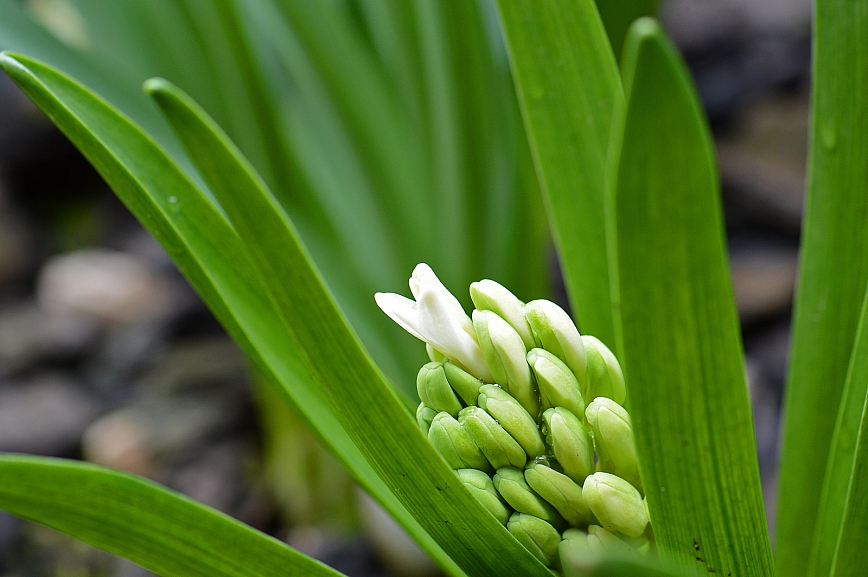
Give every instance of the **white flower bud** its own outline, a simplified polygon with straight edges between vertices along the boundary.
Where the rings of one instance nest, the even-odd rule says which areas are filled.
[[[589,404],[585,412],[586,419],[594,434],[594,441],[598,459],[597,470],[615,474],[633,484],[637,489],[641,489],[636,451],[630,416],[624,408],[611,399],[604,397],[598,397]]]
[[[495,382],[516,399],[535,418],[539,411],[539,402],[530,367],[526,359],[527,352],[520,336],[509,324],[493,311],[473,310],[473,322],[479,343]]]
[[[585,525],[592,520],[591,512],[582,495],[582,487],[578,485],[568,477],[541,463],[532,463],[525,471],[525,478],[529,486],[538,494],[547,501],[573,526],[580,526]]]
[[[546,442],[551,448],[557,460],[563,468],[565,474],[580,485],[584,482],[585,478],[594,472],[594,447],[589,430],[572,412],[563,407],[557,407],[546,410],[543,416],[546,427]]]
[[[378,305],[389,317],[415,337],[425,342],[438,352],[461,365],[472,374],[485,381],[491,381],[492,377],[478,343],[472,322],[457,299],[445,288],[428,265],[421,262],[414,270],[410,285],[415,301],[394,293],[376,293],[375,299]]]
[[[496,420],[521,446],[530,458],[545,454],[546,450],[544,441],[535,420],[519,402],[501,388],[495,385],[482,385],[477,404]]]
[[[626,397],[626,392],[623,374],[619,363],[613,353],[600,341],[596,337],[583,335],[582,339],[584,344],[587,358],[587,370],[586,377],[582,381],[582,395],[586,400],[606,396],[622,406]]]
[[[512,326],[521,337],[526,349],[530,349],[535,346],[533,336],[524,314],[524,303],[507,289],[495,281],[488,279],[470,284],[470,293],[472,301],[477,309],[491,311],[497,314]]]
[[[527,361],[536,376],[543,408],[564,407],[577,415],[584,415],[585,403],[580,391],[580,385],[571,370],[555,355],[543,349],[535,348],[528,352]]]
[[[571,370],[577,379],[581,382],[585,375],[587,360],[583,341],[573,321],[563,309],[551,301],[540,299],[529,302],[525,305],[524,314],[531,328],[537,346],[547,350],[562,360]]]

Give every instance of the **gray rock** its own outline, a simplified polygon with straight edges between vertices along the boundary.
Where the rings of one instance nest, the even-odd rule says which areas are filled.
[[[87,460],[105,466],[152,478],[156,470],[150,436],[150,424],[141,412],[131,408],[122,408],[101,417],[89,425],[82,435],[82,455]]]
[[[154,360],[153,368],[141,378],[140,386],[145,390],[159,391],[163,394],[187,392],[215,387],[223,389],[229,388],[237,390],[241,387],[245,388],[248,380],[248,368],[245,358],[234,341],[225,336],[196,339],[176,344]]]
[[[758,245],[733,249],[730,253],[730,266],[734,291],[739,313],[743,326],[748,326],[758,321],[786,313],[791,305],[797,272],[798,256],[796,248],[778,247],[767,245]]]
[[[99,335],[99,325],[92,317],[74,312],[42,309],[31,303],[21,303],[0,308],[0,372],[7,374],[24,369],[39,361],[46,360],[64,360],[80,354],[94,343]]]
[[[720,41],[725,38],[731,38],[751,34],[797,33],[808,30],[810,26],[812,4],[810,0],[765,0],[761,3],[750,0],[718,0],[711,2],[704,0],[666,0],[661,6],[659,13],[662,21],[670,34],[678,45],[688,50],[697,49],[703,45]]]
[[[764,227],[772,226],[790,234],[797,234],[801,224],[805,188],[808,124],[808,100],[804,94],[791,97],[764,98],[751,104],[735,121],[733,129],[717,141],[718,158],[728,206],[741,213],[739,218]]]
[[[176,285],[160,275],[143,260],[126,253],[104,249],[85,249],[53,257],[43,267],[37,283],[37,296],[41,305],[50,309],[85,313],[108,322],[130,323],[147,319],[169,317],[177,312],[181,304],[177,295]]]
[[[233,440],[213,445],[204,449],[196,459],[179,468],[166,482],[169,486],[199,502],[232,515],[240,501],[242,492],[246,484],[244,479],[247,462],[253,455],[253,448],[242,441]]]
[[[69,379],[56,375],[45,375],[26,383],[6,384],[0,388],[0,451],[29,453],[54,456],[66,454],[78,444],[82,433],[90,422],[101,410],[100,403]]]

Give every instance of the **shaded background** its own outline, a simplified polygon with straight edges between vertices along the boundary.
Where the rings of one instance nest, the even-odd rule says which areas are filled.
[[[422,574],[428,566],[364,497],[302,427],[256,381],[245,360],[148,233],[135,221],[81,156],[5,76],[0,76],[0,450],[85,459],[142,474],[276,536],[351,575]],[[742,323],[763,484],[770,520],[774,505],[778,417],[789,343],[790,314],[804,189],[810,54],[810,2],[805,0],[670,0],[661,5],[661,18],[690,65],[712,123],[719,154],[734,287]],[[150,574],[133,565],[34,524],[0,513],[0,576],[138,576]],[[54,2],[31,2],[46,18],[65,17]]]

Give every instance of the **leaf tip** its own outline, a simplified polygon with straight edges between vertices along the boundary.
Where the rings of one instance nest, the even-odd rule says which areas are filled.
[[[152,96],[158,93],[168,91],[175,87],[174,85],[166,79],[158,77],[154,77],[146,80],[142,86],[143,91],[148,95]]]
[[[5,50],[0,52],[0,68],[7,72],[12,68],[21,67],[22,65],[18,59],[19,55],[15,53],[10,51]]]
[[[641,17],[634,21],[628,31],[628,35],[633,37],[641,41],[660,37],[664,35],[662,27],[658,21],[651,17]]]
[[[643,17],[634,21],[628,30],[625,41],[623,53],[632,55],[634,57],[644,48],[650,44],[658,44],[665,41],[666,37],[665,32],[660,24],[656,19],[649,17]]]

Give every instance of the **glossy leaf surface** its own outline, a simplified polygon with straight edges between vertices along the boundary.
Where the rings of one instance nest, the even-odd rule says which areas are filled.
[[[149,481],[127,474],[79,462],[17,455],[0,455],[0,509],[13,514],[54,528],[92,545],[121,556],[165,577],[284,577],[288,575],[302,575],[314,577],[339,577],[340,573],[292,549],[283,543],[216,511]]]
[[[838,478],[826,493],[830,509],[824,513],[823,528],[817,524],[824,476],[840,406],[851,414],[841,401],[868,275],[868,97],[868,0],[818,0],[816,4],[812,115],[808,187],[802,235],[800,269],[794,311],[791,358],[784,402],[776,529],[776,558],[780,574],[797,577],[807,574],[815,530],[825,533],[839,524],[844,490]],[[817,575],[827,576],[830,555],[829,544],[820,545],[825,551],[817,551]],[[849,470],[849,465],[835,466],[834,476]],[[861,404],[861,399],[851,398],[847,402]],[[848,416],[848,428],[857,426]]]
[[[367,353],[321,279],[293,225],[261,179],[217,125],[186,94],[162,79],[148,81],[146,88],[164,112],[235,227],[269,293],[277,313],[281,315],[315,383],[319,385],[341,424],[386,484],[457,565],[470,575],[545,574],[546,569],[504,529],[473,497],[422,434],[417,425]]]
[[[594,335],[611,347],[616,343],[611,309],[604,212],[605,168],[612,114],[615,104],[623,99],[616,62],[593,0],[539,2],[535,0],[502,0],[498,2],[526,128],[541,188],[544,194],[574,315],[582,332]]]
[[[868,547],[868,442],[868,419],[866,415],[866,403],[868,399],[868,324],[865,319],[867,310],[864,306],[854,349],[852,363],[848,376],[832,447],[824,488],[824,500],[821,504],[810,569],[812,575],[829,575],[833,577],[848,577],[858,575],[865,571],[865,552]]]
[[[660,555],[698,572],[771,577],[774,573],[763,505],[748,392],[745,380],[738,321],[728,274],[719,187],[708,126],[684,63],[657,23],[643,18],[630,29],[623,59],[623,74],[627,105],[619,124],[623,128],[614,180],[618,273],[623,343],[623,362],[643,482]]]
[[[659,0],[596,0],[597,6],[616,57],[620,58],[626,33],[633,21],[643,16],[653,16],[659,4]]]
[[[52,119],[94,165],[120,198],[164,247],[224,326],[317,436],[335,455],[359,483],[393,515],[444,568],[456,574],[460,572],[395,498],[364,459],[337,420],[319,390],[310,379],[282,322],[276,314],[237,234],[223,215],[157,145],[136,126],[88,90],[49,67],[24,57],[5,54],[0,61],[0,65]]]

